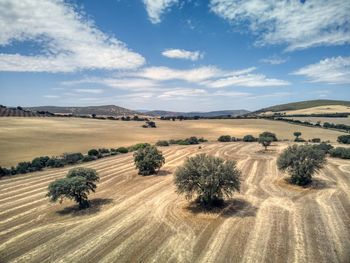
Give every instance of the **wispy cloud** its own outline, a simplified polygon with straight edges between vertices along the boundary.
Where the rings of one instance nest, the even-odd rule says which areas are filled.
[[[299,75],[304,76],[308,78],[310,82],[320,82],[330,84],[350,84],[350,57],[342,57],[341,56],[337,57],[327,58],[315,64],[308,65],[292,73],[295,75]]]
[[[273,44],[286,44],[288,51],[307,48],[324,45],[328,46],[333,45],[340,45],[350,43],[350,36],[349,32],[350,28],[350,1],[345,0],[318,0],[296,1],[275,1],[271,0],[267,1],[257,0],[211,0],[210,8],[213,12],[229,21],[234,25],[245,25],[248,21],[249,28],[253,33],[258,35],[258,39],[257,43],[262,45]]]
[[[143,0],[144,4],[145,4],[146,10],[148,14],[150,21],[155,24],[161,22],[161,15],[171,6],[179,2],[177,1],[179,0]]]
[[[128,69],[135,68],[144,64],[145,60],[141,55],[131,51],[121,42],[112,36],[109,36],[98,29],[91,20],[86,19],[82,14],[77,12],[71,5],[62,1],[49,0],[33,1],[11,0],[4,0],[0,2],[0,46],[5,46],[10,45],[14,42],[29,41],[33,41],[43,46],[43,50],[42,54],[32,55],[10,54],[0,53],[0,71],[20,71],[43,72],[70,72],[85,69]]]
[[[276,56],[271,56],[260,60],[260,62],[267,64],[276,65],[282,64],[288,61],[287,60],[287,59]]]
[[[103,89],[84,89],[78,88],[80,89],[74,89],[75,92],[80,93],[84,93],[95,94],[99,94],[103,93]]]
[[[254,73],[257,69],[254,67],[238,70],[225,70],[212,66],[207,66],[181,70],[165,67],[149,67],[134,71],[130,71],[118,73],[112,78],[87,78],[80,80],[76,80],[63,82],[64,85],[73,85],[89,83],[101,84],[120,89],[149,90],[161,90],[169,84],[168,81],[183,82],[207,88],[245,87],[267,87],[286,86],[291,84],[287,81],[273,78],[269,78],[262,74]]]
[[[60,98],[60,96],[56,95],[45,95],[43,96],[44,98],[55,99],[56,98]]]
[[[169,58],[181,59],[185,59],[195,61],[204,57],[204,55],[202,52],[198,51],[189,51],[181,49],[168,49],[164,51],[163,50],[162,55]]]

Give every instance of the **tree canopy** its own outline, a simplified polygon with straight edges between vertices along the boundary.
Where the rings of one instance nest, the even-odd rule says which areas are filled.
[[[226,197],[231,197],[235,191],[239,191],[240,187],[240,180],[241,172],[237,169],[235,161],[231,160],[225,161],[224,159],[204,154],[200,154],[196,156],[188,158],[183,165],[178,168],[175,173],[175,184],[177,188],[177,193],[184,194],[187,199],[190,199],[196,196],[201,204],[208,205],[212,205]]]
[[[312,182],[312,176],[323,167],[326,162],[325,155],[325,151],[319,149],[310,145],[295,145],[287,147],[279,157],[277,161],[278,170],[285,171],[290,174],[291,178],[291,183],[299,185],[304,185],[308,184]]]
[[[163,157],[162,152],[158,150],[155,146],[148,145],[146,147],[138,149],[134,154],[134,162],[136,167],[139,171],[140,176],[141,175],[148,175],[155,174],[165,162],[165,158]]]
[[[91,192],[95,192],[96,184],[99,180],[99,176],[95,170],[90,168],[84,168],[78,167],[70,170],[65,178],[58,179],[54,181],[49,184],[47,195],[53,203],[58,201],[62,202],[64,198],[73,200],[79,204],[79,208],[82,209],[89,207],[88,194]]]

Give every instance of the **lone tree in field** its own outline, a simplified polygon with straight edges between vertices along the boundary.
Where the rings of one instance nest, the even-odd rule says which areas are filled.
[[[258,136],[261,137],[269,137],[273,140],[271,141],[278,141],[277,136],[276,138],[276,134],[273,133],[268,131],[266,131],[262,133]]]
[[[296,138],[295,137],[295,141],[298,141],[300,136],[303,134],[300,132],[294,132],[293,134]]]
[[[84,209],[90,206],[88,199],[88,194],[91,192],[95,192],[96,187],[96,182],[99,182],[99,177],[94,169],[88,168],[81,168],[77,167],[70,170],[65,178],[58,179],[53,182],[49,184],[47,195],[53,203],[59,200],[61,204],[64,198],[73,200],[79,204],[79,209]]]
[[[165,162],[165,158],[163,157],[162,152],[158,150],[155,146],[148,145],[146,147],[138,149],[134,154],[134,162],[136,167],[139,171],[140,176],[141,175],[148,175],[155,174]]]
[[[268,146],[270,146],[272,141],[273,141],[273,138],[269,137],[259,136],[258,142],[265,148],[265,152],[266,151]]]
[[[277,161],[277,165],[279,170],[288,172],[291,176],[290,181],[291,183],[302,186],[306,185],[312,182],[312,176],[323,167],[326,162],[325,151],[319,149],[310,145],[294,145],[288,147],[279,157]]]
[[[177,193],[184,194],[187,199],[192,199],[193,196],[197,196],[198,201],[205,206],[211,206],[222,202],[224,197],[231,197],[235,191],[239,191],[240,187],[240,180],[241,172],[237,169],[235,161],[231,160],[226,161],[223,159],[203,154],[198,155],[187,159],[183,165],[176,170],[175,175],[175,184],[177,188]]]

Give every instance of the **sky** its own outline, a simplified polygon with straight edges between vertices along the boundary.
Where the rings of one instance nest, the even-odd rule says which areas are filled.
[[[243,109],[254,110],[277,104],[314,99],[329,99],[350,100],[350,0],[207,0],[121,0],[87,1],[35,0],[0,0],[0,104],[8,106],[41,106],[46,105],[65,106],[114,105],[139,110],[203,111]]]

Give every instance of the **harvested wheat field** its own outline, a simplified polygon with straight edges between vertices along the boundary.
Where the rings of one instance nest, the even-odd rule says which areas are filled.
[[[103,159],[84,165],[96,169],[101,177],[96,193],[91,195],[92,207],[84,211],[78,211],[74,203],[66,201],[62,204],[51,204],[45,196],[48,184],[53,180],[64,176],[70,167],[1,179],[0,184],[0,262],[174,262],[350,262],[350,162],[338,159],[329,159],[327,165],[315,178],[312,187],[306,188],[291,186],[285,182],[283,175],[278,172],[275,165],[277,154],[287,145],[281,142],[273,146],[265,154],[256,143],[208,143],[202,145],[202,150],[195,146],[174,146],[161,148],[166,158],[166,163],[157,176],[140,177],[134,167],[131,153]],[[173,172],[187,157],[201,152],[236,160],[242,172],[242,183],[241,192],[228,201],[224,209],[207,212],[203,211],[176,194],[173,182]]]
[[[228,135],[239,137],[249,134],[256,136],[265,131],[270,131],[276,133],[279,139],[294,139],[293,131],[301,131],[303,139],[319,138],[336,142],[338,136],[343,135],[344,133],[336,131],[290,124],[282,122],[259,119],[206,120],[168,121],[156,120],[157,129],[147,129],[140,127],[144,122],[128,121],[114,121],[72,118],[19,118],[9,117],[0,119],[0,166],[8,167],[22,161],[29,161],[36,157],[46,155],[52,156],[59,155],[65,152],[81,152],[85,153],[92,148],[129,146],[136,143],[147,142],[153,143],[158,140],[183,139],[192,136],[203,137],[215,142],[220,135]]]

